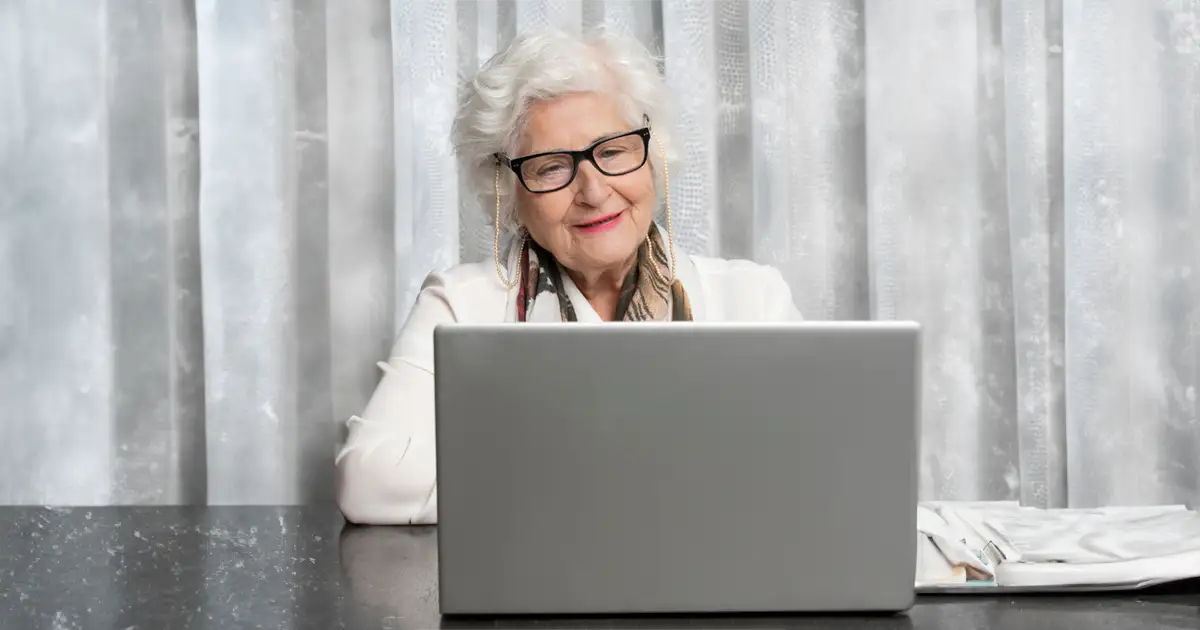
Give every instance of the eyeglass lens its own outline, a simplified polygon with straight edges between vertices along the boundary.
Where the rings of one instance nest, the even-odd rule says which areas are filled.
[[[592,154],[597,168],[606,175],[612,176],[621,175],[637,169],[645,162],[645,142],[641,136],[635,134],[613,138],[594,147]],[[570,154],[550,154],[531,159],[521,164],[521,174],[526,186],[533,192],[552,190],[565,186],[574,177],[575,163]]]

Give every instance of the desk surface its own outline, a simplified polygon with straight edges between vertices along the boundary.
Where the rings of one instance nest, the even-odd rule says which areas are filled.
[[[891,618],[825,617],[689,617],[441,620],[437,612],[436,531],[432,528],[347,528],[334,509],[250,507],[224,508],[0,508],[0,628],[306,628],[562,627],[684,627],[997,628],[1038,629],[1200,628],[1200,591],[1135,596],[922,598],[908,616]]]

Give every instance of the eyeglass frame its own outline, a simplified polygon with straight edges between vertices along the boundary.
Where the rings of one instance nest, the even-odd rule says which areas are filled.
[[[648,125],[644,127],[602,138],[581,150],[561,150],[542,152],[511,159],[500,153],[493,154],[498,163],[512,170],[524,188],[532,194],[546,194],[559,191],[571,185],[578,174],[579,165],[584,161],[590,162],[600,173],[610,177],[622,176],[640,170],[649,159],[649,145],[652,128]],[[573,164],[571,177],[561,186],[546,190],[533,191],[526,182],[521,169],[522,164],[532,159],[551,155],[563,155],[570,156]],[[643,160],[636,167],[617,173],[611,173],[602,168],[595,160],[594,151],[603,144],[621,138],[636,135],[643,139]]]

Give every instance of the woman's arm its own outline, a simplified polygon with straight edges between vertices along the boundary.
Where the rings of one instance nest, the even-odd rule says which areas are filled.
[[[393,348],[391,359],[379,364],[384,374],[361,417],[349,419],[346,443],[336,459],[338,504],[347,521],[359,524],[431,524],[437,522],[433,353],[433,332],[437,325],[456,321],[437,274],[427,280]]]

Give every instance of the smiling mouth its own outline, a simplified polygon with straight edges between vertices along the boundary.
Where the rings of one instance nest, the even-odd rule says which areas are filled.
[[[576,227],[584,229],[589,229],[603,226],[613,222],[621,216],[622,212],[618,212],[592,222],[577,224]]]

